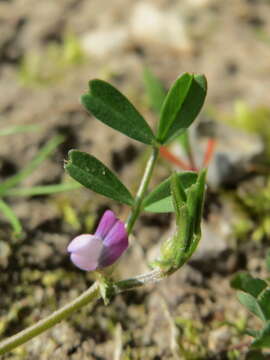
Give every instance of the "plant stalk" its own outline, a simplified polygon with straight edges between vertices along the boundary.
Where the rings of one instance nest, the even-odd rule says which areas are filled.
[[[134,204],[128,219],[126,223],[126,227],[129,235],[131,233],[135,223],[141,211],[141,205],[148,187],[153,171],[155,165],[158,158],[159,152],[159,148],[157,147],[153,147],[151,156],[150,157],[148,161],[139,187],[136,195]]]
[[[25,329],[4,341],[0,343],[0,355],[1,355],[11,350],[33,338],[47,330],[55,325],[72,313],[87,304],[91,301],[99,298],[99,289],[98,284],[96,281],[93,285],[73,301],[56,311],[44,319],[39,321],[33,325]]]
[[[39,321],[35,324],[23,330],[17,334],[0,343],[0,356],[23,344],[54,326],[74,312],[78,310],[92,301],[100,299],[99,285],[97,281],[93,285],[74,300],[60,309],[54,312],[46,318]],[[144,274],[140,275],[136,277],[123,280],[116,282],[113,287],[114,291],[114,295],[151,283],[157,282],[163,279],[164,275],[160,270],[154,270]]]

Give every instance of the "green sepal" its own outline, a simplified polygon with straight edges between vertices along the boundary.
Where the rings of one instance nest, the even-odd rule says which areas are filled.
[[[186,250],[189,240],[190,234],[188,210],[186,205],[183,205],[180,210],[180,215],[178,218],[177,229],[173,237],[164,241],[161,247],[160,253],[160,257],[152,263],[152,267],[159,267],[160,269],[168,274],[175,271],[185,263],[187,251]]]
[[[198,176],[196,183],[196,212],[194,226],[194,232],[197,236],[201,234],[201,222],[203,209],[205,196],[206,184],[206,179],[207,171],[208,170],[205,169],[201,170]]]
[[[110,278],[105,276],[101,273],[97,273],[98,279],[99,289],[102,300],[103,298],[104,303],[106,306],[109,305],[110,302],[112,298],[115,294],[114,289],[114,282]]]
[[[185,190],[176,172],[173,172],[172,176],[171,174],[171,183],[170,181],[171,188],[172,200],[177,219],[178,218],[181,216],[181,208],[183,205],[187,200],[187,196],[185,192]]]
[[[201,218],[205,186],[205,176],[206,172],[202,171],[199,175],[195,184],[193,184],[185,190],[181,182],[181,178],[175,173],[171,176],[171,189],[174,208],[176,215],[176,231],[173,237],[163,243],[161,250],[161,256],[152,264],[168,274],[177,270],[188,260],[195,250],[199,242],[201,236],[200,227]]]
[[[190,215],[192,223],[193,234],[187,257],[188,260],[192,255],[196,249],[198,245],[201,238],[201,225],[203,208],[204,204],[205,190],[205,185],[207,170],[201,170],[199,174],[197,179],[196,184],[192,185],[188,191],[188,204],[189,210],[191,215]]]

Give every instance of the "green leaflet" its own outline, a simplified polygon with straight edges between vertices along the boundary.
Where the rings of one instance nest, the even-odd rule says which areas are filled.
[[[107,82],[100,80],[91,80],[89,83],[89,92],[81,97],[81,102],[87,110],[93,114],[97,119],[116,130],[134,139],[146,144],[151,144],[155,142],[155,138],[151,129],[145,120],[124,95]]]
[[[231,281],[231,286],[236,289],[239,290],[243,291],[255,297],[256,297],[267,287],[267,283],[265,281],[258,278],[255,278],[245,272],[240,272],[233,277]]]
[[[157,139],[161,144],[167,143],[173,139],[183,131],[189,127],[198,115],[203,105],[207,91],[207,82],[204,75],[195,75],[186,73],[179,77],[169,91],[163,104],[158,130]]]
[[[157,186],[144,200],[142,205],[145,211],[154,212],[174,212],[174,208],[172,200],[171,191],[171,176]],[[192,184],[196,182],[197,176],[196,172],[180,172],[176,174],[181,183],[183,188],[185,189],[189,188]]]
[[[100,194],[125,204],[132,205],[133,203],[133,198],[129,191],[122,183],[117,176],[112,173],[106,166],[93,156],[86,153],[75,150],[71,150],[69,153],[68,161],[65,167],[70,176],[86,187]]]

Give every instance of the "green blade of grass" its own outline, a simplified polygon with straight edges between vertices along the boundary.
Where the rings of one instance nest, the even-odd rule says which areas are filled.
[[[15,234],[17,236],[21,234],[23,230],[22,226],[18,218],[8,204],[1,199],[0,200],[0,210],[4,215],[9,222],[13,229]]]
[[[58,184],[49,185],[30,187],[32,188],[20,188],[10,189],[6,191],[5,195],[8,196],[14,196],[25,197],[30,196],[45,195],[68,191],[77,189],[82,187],[82,185],[76,182],[77,183],[69,182],[70,183]]]
[[[161,82],[149,68],[145,67],[143,73],[143,77],[146,93],[150,107],[159,115],[162,107],[162,105],[166,97],[166,92]]]
[[[1,129],[0,130],[0,136],[4,136],[17,134],[27,132],[32,132],[37,131],[41,129],[41,126],[36,124],[29,124],[27,125],[16,125]]]
[[[49,140],[48,142],[45,146],[41,148],[41,149],[38,153],[26,167],[20,171],[15,175],[11,177],[5,181],[0,185],[0,195],[5,195],[6,191],[11,188],[15,186],[29,176],[47,157],[54,151],[56,147],[64,141],[64,137],[62,135],[58,135]]]

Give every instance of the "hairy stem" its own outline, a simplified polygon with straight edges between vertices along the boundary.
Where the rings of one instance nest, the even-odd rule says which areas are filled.
[[[74,312],[78,310],[92,301],[99,299],[100,295],[98,282],[95,282],[93,285],[74,300],[60,309],[54,312],[50,315],[15,335],[0,343],[0,356],[11,350],[44,332],[49,329]],[[158,270],[153,270],[148,273],[124,280],[119,281],[114,284],[114,294],[116,295],[122,292],[130,290],[150,283],[154,283],[160,281],[164,276],[162,272]]]
[[[29,327],[15,335],[0,343],[0,355],[1,355],[9,351],[33,338],[47,330],[55,325],[75,311],[81,308],[88,303],[93,300],[99,298],[99,292],[98,283],[94,283],[93,285],[73,301],[56,311],[44,319],[41,320]]]

